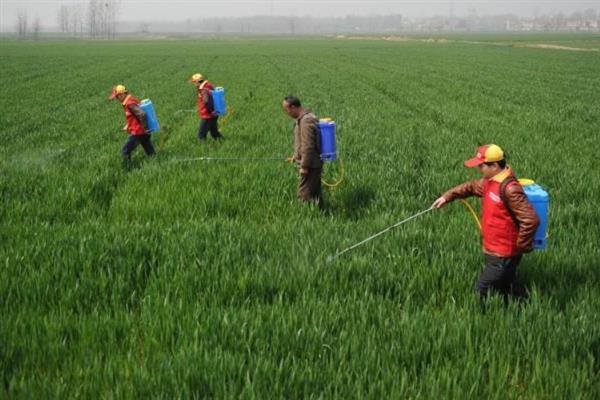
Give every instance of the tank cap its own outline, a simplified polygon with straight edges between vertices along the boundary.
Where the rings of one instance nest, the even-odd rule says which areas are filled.
[[[523,186],[529,186],[535,184],[535,181],[531,179],[529,179],[523,178],[518,180],[522,187]]]

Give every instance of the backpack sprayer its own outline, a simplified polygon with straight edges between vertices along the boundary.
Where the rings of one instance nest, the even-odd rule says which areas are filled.
[[[211,91],[212,96],[213,100],[214,110],[219,116],[224,116],[227,112],[227,107],[225,99],[225,89],[222,87],[217,87]]]
[[[321,146],[321,159],[326,162],[333,162],[337,160],[336,139],[336,132],[337,124],[330,118],[324,118],[319,120],[318,126],[319,128],[319,138]],[[340,178],[336,181],[328,182],[322,178],[322,183],[328,187],[337,187],[343,182],[345,175],[344,165],[341,158],[339,158],[340,168]]]
[[[547,241],[549,236],[548,231],[549,193],[531,179],[519,179],[518,182],[522,186],[528,200],[534,209],[539,219],[540,224],[535,233],[534,236],[533,246],[534,250],[543,250],[547,248],[548,243]],[[464,199],[460,200],[470,213],[472,216],[479,230],[482,230],[481,222],[477,214],[471,205]],[[510,210],[503,196],[502,197],[506,208]]]
[[[225,89],[222,87],[217,87],[211,91],[211,93],[213,100],[213,104],[214,110],[219,117],[225,116],[220,122],[219,129],[223,130],[226,125],[233,114],[233,109],[227,107],[225,96]],[[196,109],[180,109],[175,111],[175,115],[182,113],[192,113],[196,112]]]
[[[154,106],[151,100],[145,99],[141,101],[139,106],[146,115],[147,121],[147,127],[151,134],[153,134],[160,131],[160,126],[155,110]]]
[[[155,110],[153,103],[150,99],[145,99],[141,101],[139,106],[146,115],[147,125],[150,134],[161,132],[159,142],[159,151],[162,151],[165,139],[163,132],[160,131],[160,126]]]

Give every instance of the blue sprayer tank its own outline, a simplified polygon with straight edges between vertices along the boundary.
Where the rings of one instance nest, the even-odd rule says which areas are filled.
[[[549,200],[549,194],[539,185],[530,180],[525,179],[521,179],[520,182],[529,201],[534,208],[540,221],[540,224],[534,235],[534,249],[538,250],[547,249],[547,230],[548,222]]]
[[[225,89],[222,87],[216,87],[212,92],[213,101],[214,107],[215,112],[220,116],[226,115],[227,109],[225,98]]]
[[[337,157],[336,150],[336,123],[328,118],[324,118],[319,121],[320,138],[321,146],[321,159],[324,161],[335,161]]]
[[[140,104],[140,108],[143,110],[146,115],[147,119],[147,125],[150,133],[155,133],[159,131],[160,127],[152,101],[148,99],[144,99]]]

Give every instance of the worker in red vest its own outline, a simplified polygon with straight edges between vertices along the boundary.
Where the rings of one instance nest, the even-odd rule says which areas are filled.
[[[214,105],[212,91],[214,88],[210,82],[201,74],[197,73],[191,77],[190,81],[197,88],[198,100],[198,114],[201,120],[198,135],[199,141],[205,141],[208,133],[210,133],[214,140],[220,140],[224,138],[218,129],[218,115],[214,109]]]
[[[125,112],[126,124],[123,130],[130,135],[122,150],[122,155],[125,162],[129,162],[131,158],[131,154],[136,147],[140,144],[148,156],[153,156],[155,153],[151,140],[150,134],[147,127],[147,118],[145,112],[139,107],[140,101],[129,94],[124,85],[118,85],[113,87],[112,93],[109,99],[111,100],[118,99],[122,104]]]
[[[506,163],[503,150],[499,146],[491,144],[479,147],[476,156],[464,162],[467,167],[477,167],[483,178],[465,183],[449,190],[434,202],[433,207],[440,208],[453,200],[476,196],[482,198],[482,226],[483,248],[485,256],[485,267],[478,280],[476,288],[482,297],[486,297],[491,290],[497,291],[506,296],[510,294],[521,296],[514,285],[516,271],[523,254],[532,251],[534,234],[539,224],[539,219],[512,170]]]

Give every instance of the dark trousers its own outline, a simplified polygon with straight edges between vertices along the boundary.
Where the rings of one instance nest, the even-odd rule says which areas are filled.
[[[298,198],[302,201],[317,201],[321,206],[323,201],[322,197],[321,178],[322,172],[322,168],[309,168],[309,172],[306,176],[300,175],[300,180],[298,188]]]
[[[479,277],[476,285],[476,289],[482,298],[487,297],[492,291],[500,293],[506,298],[510,295],[514,295],[517,297],[523,297],[523,294],[515,286],[515,280],[517,267],[522,259],[522,255],[506,258],[493,256],[485,254],[485,266]]]
[[[201,120],[200,127],[199,126],[198,136],[199,140],[205,140],[209,131],[213,139],[219,140],[223,137],[218,129],[218,117],[212,118],[214,119]]]
[[[141,144],[142,147],[147,155],[150,156],[154,155],[155,153],[150,137],[147,133],[143,135],[129,135],[128,139],[122,149],[122,154],[124,159],[128,160],[131,158],[131,154],[137,146]]]

